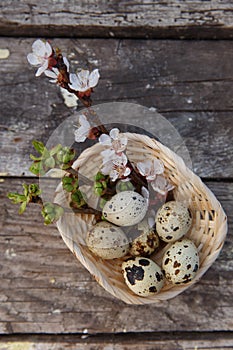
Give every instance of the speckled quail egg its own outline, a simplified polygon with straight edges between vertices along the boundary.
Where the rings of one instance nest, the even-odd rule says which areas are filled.
[[[127,254],[129,248],[129,244],[128,239],[124,232],[119,227],[115,226],[108,222],[103,221],[97,223],[88,233],[86,239],[86,243],[89,249],[96,255],[104,259],[110,259],[119,258]]]
[[[133,191],[125,191],[118,193],[111,198],[111,200],[107,201],[103,208],[103,215],[106,219],[108,221],[114,224],[121,226],[129,226],[134,225],[140,222],[144,217],[147,211],[148,203],[147,199],[138,193]]]
[[[146,297],[155,294],[159,292],[163,286],[164,282],[164,276],[160,268],[155,262],[150,259],[142,257],[136,257],[125,261],[122,265],[122,269],[124,278],[127,285],[131,290],[131,291],[140,296]]]
[[[137,237],[130,244],[130,248],[129,253],[133,256],[148,256],[152,254],[159,245],[159,238],[153,227],[152,229],[149,227],[146,229]]]
[[[163,257],[162,264],[162,269],[164,270],[165,276],[168,280],[174,284],[184,284],[190,282],[195,276],[198,270],[199,266],[199,257],[197,249],[194,243],[190,239],[184,238],[172,244],[166,251]]]
[[[183,203],[176,201],[171,201],[164,204],[157,212],[155,221],[156,223],[156,230],[159,236],[163,241],[168,242],[174,242],[179,239],[187,233],[190,228],[192,223],[192,219],[191,214],[189,210]]]

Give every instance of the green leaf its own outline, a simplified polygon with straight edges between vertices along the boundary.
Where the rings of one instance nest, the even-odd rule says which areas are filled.
[[[82,206],[86,205],[86,202],[80,190],[78,190],[74,192],[71,195],[71,199],[75,207],[76,206],[78,208],[82,207]]]
[[[7,197],[11,200],[13,200],[11,201],[15,204],[23,203],[21,202],[26,201],[26,197],[22,194],[17,193],[13,192],[11,192],[7,194]]]
[[[41,157],[35,157],[34,155],[30,154],[30,158],[34,161],[39,161],[43,158]]]
[[[62,146],[63,145],[59,144],[57,145],[50,150],[50,155],[53,156],[57,154],[62,148]]]
[[[43,153],[45,149],[45,147],[43,143],[39,141],[35,140],[33,140],[32,143],[36,151],[37,149],[38,153],[43,154]]]
[[[38,176],[40,173],[41,175],[41,170],[43,169],[41,163],[42,162],[36,162],[32,163],[31,167],[30,165],[29,171]]]
[[[105,175],[100,172],[98,172],[95,176],[94,180],[96,181],[105,180]]]
[[[29,192],[32,196],[39,196],[41,193],[41,191],[38,184],[31,184],[28,186]]]
[[[27,184],[22,184],[22,185],[24,189],[24,196],[27,197],[29,193],[29,189]]]
[[[19,214],[21,214],[25,211],[27,204],[27,202],[26,201],[22,202],[22,203],[19,209]]]
[[[63,187],[64,190],[68,192],[72,192],[74,189],[74,187],[70,184],[64,184]]]
[[[55,161],[53,157],[48,157],[50,158],[45,159],[44,163],[46,167],[47,168],[51,169],[55,167]]]
[[[57,204],[46,202],[41,212],[41,213],[44,218],[44,224],[47,225],[52,223],[56,221],[63,215],[64,211],[64,209],[60,206]]]
[[[94,185],[95,190],[97,188],[102,188],[102,183],[99,182],[95,182]]]
[[[98,196],[101,196],[103,193],[103,188],[101,188],[103,187],[99,188],[98,187],[94,189],[94,193]]]
[[[64,176],[62,179],[62,181],[63,185],[70,184],[72,184],[73,180],[73,178],[69,176]]]

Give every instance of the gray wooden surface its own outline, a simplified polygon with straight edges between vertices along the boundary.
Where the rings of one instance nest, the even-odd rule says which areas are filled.
[[[32,0],[1,0],[0,35],[11,35],[38,36],[38,30],[40,35],[54,37],[55,32],[57,36],[80,37],[112,37],[117,36],[126,37],[130,37],[187,38],[209,38],[213,39],[220,38],[232,38],[233,20],[233,5],[231,1],[225,0],[207,0],[181,1],[177,0],[159,1],[136,0],[132,1],[121,0],[105,1],[69,0],[49,1],[43,0],[36,2]]]
[[[47,2],[17,1],[3,0],[1,4],[0,35],[0,50],[8,50],[7,57],[0,59],[0,144],[1,150],[0,181],[0,198],[1,202],[0,223],[0,350],[55,350],[62,349],[129,350],[180,349],[233,349],[233,258],[233,84],[233,49],[231,40],[179,40],[180,36],[188,38],[232,38],[232,6],[230,1],[169,1],[157,3],[139,2],[103,2],[96,7],[96,2],[55,1]],[[24,216],[18,216],[16,207],[6,198],[7,192],[19,190],[21,182],[30,182],[28,168],[30,164],[29,155],[32,150],[31,141],[36,138],[46,141],[52,132],[73,111],[65,104],[59,88],[48,83],[46,78],[35,78],[33,69],[28,66],[26,56],[35,38],[48,35],[55,46],[59,46],[69,59],[73,69],[78,66],[100,69],[101,80],[93,96],[94,103],[117,101],[128,101],[155,108],[175,126],[183,138],[190,152],[194,170],[219,199],[228,216],[229,231],[222,251],[218,259],[198,283],[174,299],[158,304],[146,306],[129,306],[114,298],[103,290],[67,249],[54,225],[46,228],[42,223],[38,208],[34,205]],[[147,39],[146,36],[167,38],[163,40]]]

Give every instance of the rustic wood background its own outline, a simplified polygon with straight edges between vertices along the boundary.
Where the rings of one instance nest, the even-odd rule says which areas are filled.
[[[0,176],[0,197],[1,201],[0,224],[0,350],[52,350],[69,349],[105,350],[200,349],[233,349],[233,140],[233,3],[228,0],[184,1],[172,0],[159,2],[135,1],[61,1],[2,0],[0,6],[0,101],[1,105],[0,134],[1,155]],[[44,227],[37,207],[31,207],[25,215],[19,217],[16,207],[5,198],[9,191],[20,190],[21,183],[31,181],[28,169],[30,163],[29,154],[32,150],[31,141],[36,138],[46,141],[52,132],[72,111],[65,103],[59,88],[49,84],[45,77],[35,78],[34,71],[26,62],[26,55],[31,49],[32,42],[39,37],[49,37],[53,44],[60,47],[70,60],[73,69],[77,66],[100,69],[101,79],[93,97],[96,104],[113,101],[128,101],[155,108],[175,126],[183,138],[190,152],[194,170],[217,196],[228,216],[229,230],[224,247],[219,257],[200,282],[176,298],[163,303],[146,306],[129,306],[115,299],[102,289],[66,248],[55,226]]]

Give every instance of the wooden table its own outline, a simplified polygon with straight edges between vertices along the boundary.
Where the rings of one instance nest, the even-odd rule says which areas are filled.
[[[233,41],[233,4],[230,0],[190,1],[171,0],[162,2],[132,1],[85,1],[64,1],[1,0],[0,32],[1,114],[0,129],[1,141],[0,224],[1,228],[0,243],[0,350],[65,349],[109,350],[138,349],[233,349],[233,235],[232,231],[233,213]],[[35,78],[34,73],[26,61],[26,54],[30,52],[32,42],[39,37],[49,37],[54,46],[59,46],[69,59],[73,69],[79,66],[100,69],[101,80],[93,95],[95,104],[112,101],[128,101],[155,108],[173,124],[183,138],[190,152],[194,170],[214,193],[222,204],[228,216],[229,230],[224,247],[219,257],[200,282],[174,299],[158,304],[143,306],[129,306],[114,298],[103,290],[66,248],[55,226],[44,227],[37,207],[31,207],[25,215],[19,216],[16,208],[6,197],[7,192],[19,190],[22,182],[30,182],[29,163],[29,154],[32,150],[31,142],[34,138],[46,141],[52,132],[72,111],[65,103],[58,87],[49,84],[45,77]]]

